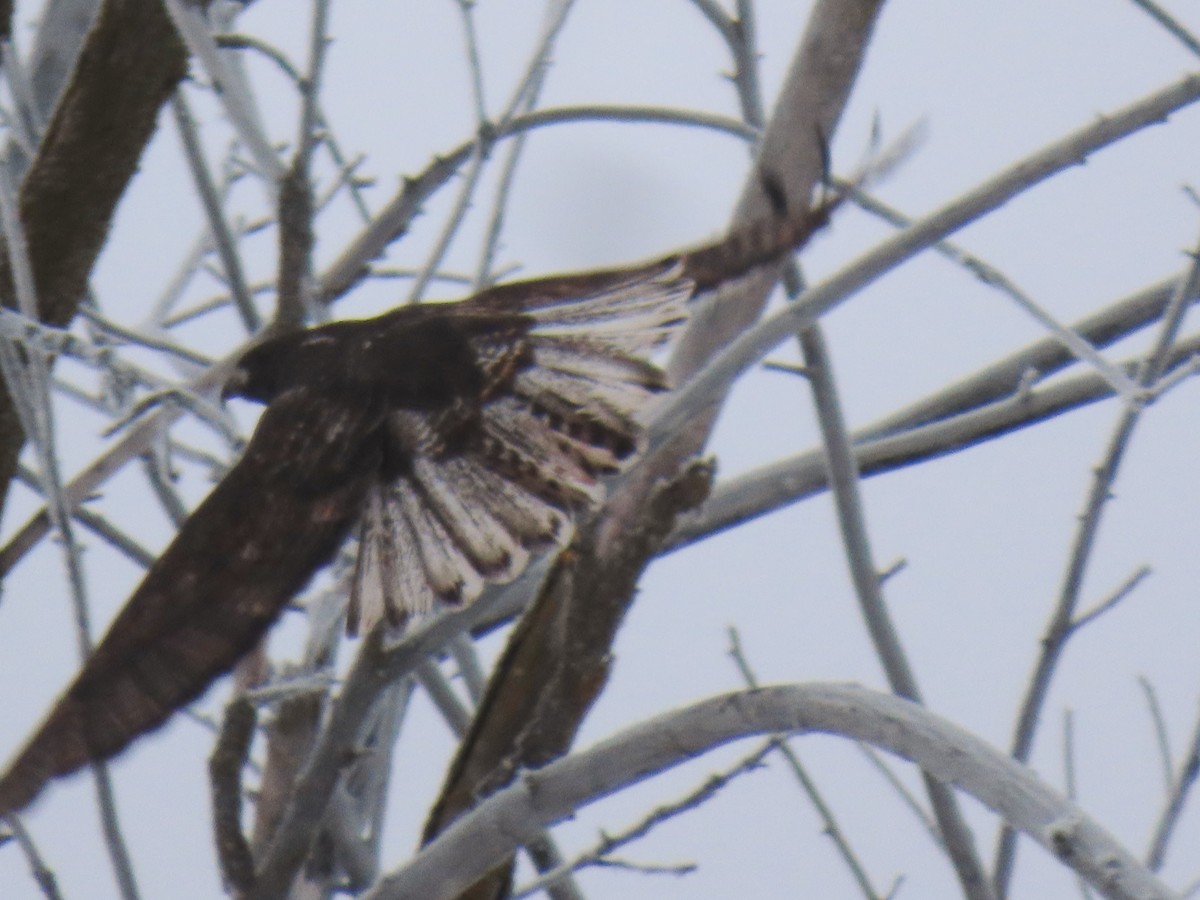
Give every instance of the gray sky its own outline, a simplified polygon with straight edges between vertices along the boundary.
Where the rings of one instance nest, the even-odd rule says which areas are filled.
[[[930,707],[1005,748],[1095,465],[1120,411],[1111,401],[949,458],[866,481],[863,491],[876,562],[908,561],[885,592]],[[927,2],[889,4],[832,152],[836,170],[847,173],[865,156],[876,116],[888,138],[924,120],[928,139],[877,193],[913,217],[928,212],[1046,143],[1182,76],[1196,61],[1131,2]],[[1062,786],[1062,710],[1074,710],[1079,802],[1139,854],[1162,803],[1161,766],[1138,675],[1154,683],[1178,754],[1192,727],[1200,683],[1196,473],[1200,386],[1184,384],[1150,412],[1134,441],[1086,581],[1084,607],[1100,601],[1143,562],[1155,571],[1133,598],[1073,641],[1053,689],[1033,759],[1040,775]],[[652,567],[618,641],[612,681],[583,728],[583,745],[652,714],[740,686],[725,630],[735,624],[762,682],[850,680],[885,689],[857,611],[828,497],[819,497],[670,556]],[[747,149],[729,135],[646,124],[546,128],[531,137],[518,177],[499,262],[532,274],[651,257],[721,232],[748,169]],[[1200,113],[1192,108],[1100,154],[955,236],[1065,322],[1182,269],[1200,225],[1197,205],[1180,188],[1199,183]],[[433,157],[470,137],[473,119],[458,9],[447,0],[404,3],[334,2],[325,109],[346,152],[366,154],[376,204]],[[871,286],[824,320],[850,425],[865,424],[1042,335],[1039,325],[1007,299],[944,260],[925,255]],[[622,855],[647,863],[700,862],[687,878],[593,871],[581,879],[588,896],[639,898],[750,896],[854,897],[852,884],[794,782],[777,759],[697,811],[664,827]],[[558,46],[542,104],[655,103],[738,115],[724,48],[691,4],[579,0]],[[219,891],[207,825],[206,736],[180,717],[114,765],[122,815],[146,897],[211,897]],[[203,223],[167,117],[124,206],[93,283],[109,315],[138,323]],[[57,548],[49,541],[7,580],[0,610],[0,756],[16,748],[78,663]],[[903,874],[901,897],[956,897],[956,882],[918,825],[854,747],[831,737],[796,741],[881,891]],[[740,382],[712,443],[724,478],[820,443],[805,382],[791,375],[757,371]],[[109,897],[108,865],[95,834],[90,783],[79,777],[46,795],[28,820],[67,897]],[[405,859],[440,780],[452,739],[423,697],[418,699],[396,772],[385,866]],[[688,790],[750,749],[729,747],[586,810],[560,831],[564,847],[582,847]],[[476,8],[489,105],[503,105],[536,35],[542,4],[485,2]],[[802,31],[807,4],[762,0],[757,6],[764,92],[770,105]],[[850,210],[802,258],[807,277],[817,281],[888,234],[886,227]],[[165,517],[129,472],[111,484],[101,505],[150,546],[163,545]],[[99,545],[87,555],[97,630],[126,598],[139,573]],[[304,60],[308,23],[293,4],[258,0],[241,25]],[[1014,897],[1059,896],[1074,880],[1036,848],[1022,847]],[[250,68],[274,139],[292,140],[296,102],[281,80],[258,62]],[[437,234],[455,183],[387,259],[392,266],[417,266]],[[66,410],[64,452],[70,472],[94,455],[102,419]],[[378,281],[339,304],[337,315],[363,315],[401,300],[408,286]],[[1184,855],[1200,838],[1200,816],[1190,812],[1164,874],[1178,886],[1200,876]],[[0,853],[0,895],[35,896],[22,860],[14,851]],[[356,225],[344,208],[322,233],[317,265],[333,259]],[[214,159],[231,139],[210,98],[194,98]],[[483,216],[473,218],[449,255],[449,267],[473,271]],[[994,819],[965,802],[985,862],[992,856]],[[272,239],[248,245],[252,277],[267,278],[274,265]],[[25,491],[10,504],[4,525],[10,532],[36,507]],[[261,187],[245,184],[237,201],[250,212],[264,203]],[[1193,5],[1176,2],[1171,10],[1200,31]],[[228,322],[198,337],[223,347]],[[191,471],[184,486],[198,500],[206,482]],[[216,713],[228,689],[219,686],[202,706]],[[275,647],[300,634],[289,622]]]

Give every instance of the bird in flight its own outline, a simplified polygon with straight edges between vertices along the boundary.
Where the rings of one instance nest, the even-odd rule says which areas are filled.
[[[0,816],[31,804],[50,780],[113,756],[195,698],[255,646],[283,609],[358,527],[358,559],[346,620],[350,633],[402,625],[409,615],[473,601],[486,584],[513,580],[532,555],[566,542],[576,516],[603,501],[603,477],[622,470],[645,446],[639,416],[668,383],[649,356],[685,323],[690,298],[782,258],[828,221],[835,199],[802,214],[769,219],[701,248],[635,267],[537,279],[492,287],[464,301],[405,306],[371,319],[333,323],[264,340],[244,353],[224,393],[264,403],[264,411],[241,458],[188,518],[130,598],[80,672],[0,779]]]

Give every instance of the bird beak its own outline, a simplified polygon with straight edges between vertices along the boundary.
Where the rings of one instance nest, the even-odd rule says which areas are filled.
[[[221,391],[220,397],[223,402],[232,397],[241,396],[247,384],[248,378],[248,373],[240,366],[233,370],[229,377],[225,382]]]

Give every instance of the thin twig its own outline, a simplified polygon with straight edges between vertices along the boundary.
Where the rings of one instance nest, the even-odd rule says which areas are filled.
[[[759,75],[759,56],[753,4],[750,0],[736,0],[737,15],[725,37],[734,59],[734,72],[733,79],[738,95],[743,117],[747,124],[759,130],[765,125],[765,112]]]
[[[417,681],[425,690],[454,735],[461,739],[468,731],[472,718],[470,711],[455,694],[448,681],[434,662],[427,660],[419,665],[414,673]]]
[[[162,324],[163,329],[171,329],[196,320],[213,312],[219,311],[230,305],[231,299],[228,293],[221,294],[198,302],[194,305],[179,311],[163,319]],[[276,290],[275,280],[256,283],[250,286],[252,295],[266,294]]]
[[[856,745],[866,759],[887,783],[910,811],[935,846],[941,847],[943,837],[930,812],[923,807],[917,795],[908,788],[884,758],[871,746],[860,742]]]
[[[1152,0],[1130,0],[1137,6],[1141,8],[1146,12],[1194,54],[1200,57],[1200,41],[1188,31],[1185,27],[1158,4]]]
[[[112,321],[91,306],[81,305],[78,314],[100,330],[110,336],[137,346],[148,348],[176,358],[188,364],[194,374],[196,367],[209,367],[215,362],[212,358],[195,350],[185,347],[166,337],[148,334],[133,327],[125,326]]]
[[[766,318],[734,339],[685,385],[658,408],[651,430],[656,440],[673,433],[706,410],[727,391],[732,382],[783,341],[841,303],[857,291],[941,239],[1068,167],[1081,164],[1089,155],[1144,128],[1162,121],[1168,114],[1200,99],[1200,74],[1188,76],[1159,91],[1074,132],[1012,166],[884,242],[809,290],[785,309]]]
[[[510,195],[521,156],[526,144],[526,133],[517,135],[509,145],[500,169],[499,181],[491,204],[492,208],[472,286],[474,290],[479,290],[493,283],[495,279],[493,268]],[[529,112],[536,104],[541,84],[532,85],[521,112]]]
[[[168,327],[167,320],[172,309],[181,299],[189,284],[202,269],[202,265],[215,248],[213,233],[211,227],[203,226],[173,276],[168,282],[152,305],[145,319],[151,331],[160,331]],[[222,169],[222,181],[218,188],[218,206],[222,210],[238,177],[227,160]],[[236,218],[231,226],[236,239],[244,238],[257,231],[255,227],[248,225]],[[266,226],[267,220],[256,223],[260,228]]]
[[[432,273],[438,269],[471,204],[472,198],[482,175],[488,151],[485,132],[481,130],[472,150],[457,198],[420,273],[413,283],[404,302],[410,304],[418,302],[422,297],[432,277]]]
[[[855,853],[834,814],[800,760],[798,752],[793,749],[782,734],[773,738],[773,744],[787,762],[805,794],[809,799],[821,820],[823,833],[831,839],[839,855],[847,866],[863,894],[869,900],[881,897],[875,890],[863,864]],[[744,653],[737,628],[729,627],[728,634],[730,643],[729,652],[747,687],[754,689],[759,687],[759,683]]]
[[[613,851],[642,838],[659,825],[700,806],[739,776],[761,769],[765,758],[776,749],[776,742],[771,740],[723,771],[710,775],[702,784],[679,799],[656,807],[636,823],[614,834],[602,833],[602,838],[591,847],[557,868],[547,872],[520,888],[513,896],[513,900],[521,900],[549,887],[568,874],[590,866],[608,865],[629,868],[648,874],[686,874],[696,867],[651,867],[615,861],[610,857]]]
[[[1040,642],[1041,651],[1020,708],[1012,742],[1012,757],[1022,762],[1029,759],[1040,714],[1048,696],[1051,682],[1067,643],[1076,630],[1073,625],[1086,571],[1097,540],[1104,511],[1122,462],[1145,408],[1140,402],[1125,403],[1109,439],[1100,464],[1094,470],[1093,479],[1070,551],[1056,602]],[[1140,387],[1151,387],[1166,371],[1182,320],[1191,299],[1200,287],[1200,249],[1199,245],[1186,277],[1181,280],[1165,308],[1156,339],[1137,371],[1136,380]],[[997,896],[1005,897],[1015,860],[1016,834],[1006,825],[1002,830],[997,844],[994,880]]]
[[[1064,775],[1066,787],[1066,795],[1069,800],[1077,801],[1075,758],[1074,723],[1072,710],[1068,709],[1063,712],[1063,741]],[[1092,900],[1093,895],[1086,881],[1077,874],[1076,879],[1081,896],[1085,900]]]
[[[321,127],[322,119],[319,112],[319,98],[324,73],[328,35],[329,0],[314,0],[309,47],[309,65],[307,75],[300,83],[303,100],[296,153],[304,162],[306,169],[317,141],[317,129]]]
[[[654,717],[590,747],[523,774],[513,784],[494,793],[443,831],[403,868],[382,878],[363,900],[420,896],[425,900],[456,896],[535,831],[573,814],[583,806],[732,740],[787,731],[831,733],[867,742],[947,778],[1011,822],[1110,897],[1171,896],[1171,890],[1080,809],[1021,766],[986,742],[922,707],[889,695],[849,685],[810,684],[777,686],[719,696]]]
[[[486,687],[486,677],[475,646],[467,637],[460,635],[449,642],[448,650],[454,661],[473,705],[478,706]]]
[[[63,900],[63,896],[59,890],[54,872],[46,865],[31,836],[18,816],[13,815],[4,819],[28,863],[30,871],[42,894],[48,900]]]
[[[1165,860],[1168,845],[1180,818],[1189,795],[1200,776],[1200,717],[1198,717],[1190,742],[1180,763],[1178,775],[1172,778],[1172,784],[1168,792],[1167,801],[1163,811],[1159,817],[1146,858],[1148,867],[1154,871],[1158,871]]]
[[[697,866],[650,866],[621,863],[611,858],[613,851],[642,838],[664,823],[707,802],[734,779],[763,767],[763,761],[775,748],[774,739],[768,742],[723,771],[710,776],[698,787],[673,802],[657,806],[638,822],[613,834],[606,834],[590,848],[556,869],[549,871],[520,888],[514,896],[514,900],[520,900],[550,886],[564,876],[592,865],[616,865],[621,868],[656,874],[681,875],[693,870]]]
[[[487,122],[487,115],[483,71],[474,18],[474,0],[456,0],[462,20],[468,69],[471,75],[472,97],[474,104],[477,124],[481,126]]]
[[[1004,293],[1060,341],[1075,357],[1092,365],[1113,387],[1117,394],[1127,400],[1134,400],[1142,390],[1118,367],[1108,362],[1095,348],[1072,329],[1059,323],[1045,308],[1030,297],[996,267],[949,241],[937,241],[931,248],[970,272],[983,283]],[[851,183],[838,180],[838,187],[846,192],[857,205],[897,227],[903,228],[912,224],[912,220]]]
[[[1169,735],[1165,718],[1158,699],[1157,693],[1149,679],[1144,676],[1138,676],[1139,686],[1143,691],[1153,727],[1159,752],[1164,782],[1164,792],[1169,794],[1175,781],[1173,769],[1173,758],[1170,747]]]
[[[256,333],[261,327],[261,320],[247,287],[234,236],[225,219],[217,186],[213,180],[201,147],[196,125],[182,89],[178,89],[172,99],[171,105],[177,127],[193,179],[203,205],[210,229],[235,306],[248,333]]]
[[[152,452],[145,455],[142,460],[143,468],[146,478],[161,506],[177,531],[189,515],[189,510],[173,484],[168,462],[158,453]]]
[[[299,674],[291,673],[273,678],[265,684],[247,689],[241,694],[245,699],[256,707],[267,706],[276,706],[290,700],[307,695],[326,695],[338,682],[336,674],[328,669],[318,669],[314,671],[303,671]]]
[[[154,391],[143,396],[105,430],[104,436],[112,436],[157,408],[166,405],[177,405],[183,410],[188,412],[222,438],[233,452],[240,451],[244,442],[233,417],[227,410],[185,386],[173,386]]]
[[[692,4],[702,13],[717,30],[727,42],[732,42],[735,34],[736,25],[716,0],[691,0]]]
[[[438,156],[417,177],[406,179],[402,188],[371,221],[367,228],[348,245],[320,278],[321,296],[327,303],[341,296],[370,271],[370,263],[382,254],[390,243],[404,233],[427,199],[471,159],[478,142],[476,138],[459,145],[445,155]],[[738,120],[705,112],[685,111],[667,107],[638,106],[589,105],[564,108],[543,109],[515,118],[502,127],[493,123],[493,140],[499,140],[537,128],[581,122],[609,121],[630,124],[667,124],[719,131],[745,140],[756,138],[756,133]]]
[[[813,324],[798,334],[811,388],[829,470],[829,479],[843,545],[863,620],[892,690],[900,696],[918,703],[922,701],[917,681],[887,607],[871,548],[859,485],[859,474],[832,372],[832,360],[819,325]],[[967,897],[988,900],[992,896],[974,841],[951,788],[923,771],[926,790],[943,836],[942,846],[951,859]]]
[[[274,194],[275,186],[284,176],[285,169],[272,147],[263,127],[248,83],[237,68],[228,64],[214,38],[202,8],[181,0],[162,0],[183,41],[198,60],[217,90],[216,94],[243,144],[253,156],[255,170],[265,179],[270,191]]]
[[[157,557],[127,534],[119,529],[107,519],[85,508],[77,507],[72,513],[73,518],[118,550],[137,565],[147,569]],[[16,478],[24,485],[44,496],[43,486],[38,476],[23,465],[17,465]]]
[[[316,127],[322,132],[322,140],[339,172],[339,183],[349,188],[354,205],[364,221],[370,220],[370,210],[361,189],[362,183],[352,174],[362,160],[349,160],[346,156],[332,131],[319,103],[314,106]],[[288,78],[298,85],[302,79],[300,72],[281,50],[254,36],[237,33],[224,33],[213,36],[217,46],[223,49],[250,49],[260,53],[275,63]]]
[[[549,13],[541,35],[524,73],[518,80],[511,99],[494,122],[481,122],[476,139],[470,153],[470,159],[457,199],[427,260],[422,275],[414,282],[406,302],[415,303],[422,297],[431,273],[438,269],[453,237],[457,232],[480,180],[487,157],[496,135],[505,132],[522,106],[541,83],[542,75],[555,41],[564,24],[573,0],[551,0]]]
[[[1072,624],[1073,629],[1077,630],[1089,624],[1113,609],[1130,596],[1135,589],[1151,574],[1150,566],[1142,565],[1137,569],[1114,591],[1092,609],[1076,617]]]
[[[855,433],[853,445],[861,474],[876,475],[959,451],[1112,396],[1111,387],[1096,373],[1085,373],[1036,390],[1017,393],[970,409],[966,404],[953,404],[967,410],[947,417],[934,417],[929,423],[899,428],[895,422],[911,422],[910,413],[927,408],[923,401]],[[699,511],[681,519],[662,552],[668,553],[828,489],[828,475],[822,448],[814,448],[720,483]],[[1170,363],[1181,370],[1194,371],[1190,363],[1200,352],[1200,333],[1181,340]],[[942,391],[928,400],[928,406],[942,406],[940,399],[948,392]],[[1126,362],[1127,370],[1135,371],[1137,362]]]
[[[182,415],[183,409],[174,403],[161,407],[132,428],[126,436],[110,449],[92,462],[65,487],[64,499],[70,508],[75,508],[132,459],[148,451],[161,434]],[[50,529],[48,508],[38,512],[20,529],[0,552],[0,575],[10,570]],[[236,352],[191,382],[188,389],[196,393],[211,389],[215,385],[223,383],[240,353]]]
[[[364,889],[376,880],[392,766],[399,735],[413,692],[414,680],[406,678],[384,692],[372,713],[372,719],[365,730],[361,749],[355,764],[347,773],[343,785],[335,796],[344,798],[345,803],[336,803],[330,812],[336,826],[329,829],[353,891]]]

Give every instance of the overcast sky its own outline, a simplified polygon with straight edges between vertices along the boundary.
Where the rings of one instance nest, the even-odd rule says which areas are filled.
[[[929,706],[1005,749],[1095,465],[1120,411],[1111,401],[930,464],[868,480],[863,489],[876,562],[908,561],[885,593]],[[929,133],[921,148],[877,193],[912,217],[932,210],[1050,141],[1181,77],[1197,61],[1131,1],[895,2],[887,6],[833,149],[834,168],[847,173],[865,156],[877,118],[886,138],[921,120]],[[1129,453],[1084,590],[1085,607],[1100,601],[1142,563],[1154,570],[1132,599],[1074,640],[1054,686],[1034,754],[1034,768],[1053,785],[1063,785],[1061,715],[1074,710],[1079,802],[1140,855],[1163,800],[1161,765],[1138,675],[1154,683],[1177,754],[1191,733],[1200,694],[1197,448],[1200,444],[1200,384],[1183,385],[1150,411]],[[612,678],[579,739],[585,745],[649,715],[742,686],[726,651],[733,624],[762,682],[851,680],[887,689],[860,620],[828,497],[817,497],[663,559],[650,570],[617,644]],[[498,263],[532,274],[648,258],[721,233],[748,171],[747,147],[727,134],[657,125],[599,124],[542,129],[530,139],[519,173]],[[1064,323],[1182,269],[1200,231],[1200,208],[1182,187],[1199,185],[1200,110],[1190,108],[1033,190],[954,239],[996,266]],[[334,2],[324,108],[339,142],[377,182],[368,196],[381,205],[401,179],[471,137],[474,119],[458,8],[450,0]],[[863,425],[1041,336],[1041,327],[1008,300],[942,259],[924,255],[862,292],[824,320],[850,425]],[[580,880],[590,897],[855,897],[850,878],[779,760],[622,854],[644,863],[699,862],[699,871],[682,878],[593,871]],[[631,102],[738,115],[725,46],[688,1],[578,0],[555,52],[542,105]],[[180,717],[114,765],[122,815],[146,897],[212,898],[221,890],[209,847],[205,761],[211,739]],[[122,209],[93,285],[110,316],[138,324],[204,223],[168,116]],[[58,547],[47,542],[7,580],[0,608],[0,757],[16,748],[78,665]],[[880,891],[902,874],[901,898],[958,897],[956,881],[919,826],[855,748],[837,738],[797,740]],[[779,372],[754,372],[740,383],[712,444],[722,479],[819,444],[805,381]],[[111,896],[108,862],[95,834],[91,786],[83,776],[50,791],[27,820],[68,898]],[[385,866],[404,860],[439,784],[452,739],[431,706],[418,698],[396,773]],[[490,108],[503,106],[536,38],[542,3],[490,1],[475,9]],[[716,753],[587,810],[560,832],[565,847],[581,847],[689,789],[748,750],[748,744]],[[757,7],[764,96],[770,106],[802,32],[808,4],[760,0]],[[804,255],[805,275],[816,281],[887,236],[887,227],[849,210]],[[166,541],[165,518],[128,472],[108,487],[102,508],[154,548]],[[258,0],[240,24],[304,61],[308,22],[295,0]],[[139,571],[98,545],[87,556],[97,630],[127,597]],[[1064,896],[1075,881],[1037,848],[1022,846],[1014,897]],[[251,67],[273,138],[293,140],[296,99],[268,66]],[[419,265],[457,188],[452,184],[387,260],[393,266]],[[68,472],[96,454],[103,419],[62,407]],[[1164,873],[1178,887],[1196,880],[1200,813],[1190,811]],[[347,298],[335,315],[362,315],[402,300],[406,286],[380,281]],[[37,896],[22,858],[11,847],[0,852],[0,896]],[[318,247],[318,268],[335,257],[356,227],[349,209],[334,213]],[[214,160],[227,148],[230,133],[207,96],[193,98]],[[473,272],[483,217],[474,218],[451,250],[448,267]],[[985,862],[992,856],[995,820],[965,801]],[[273,272],[273,244],[248,244],[253,279]],[[6,535],[36,507],[22,492],[5,508]],[[1176,1],[1170,9],[1200,33],[1200,10]],[[250,211],[266,201],[248,184],[239,200]],[[191,472],[184,487],[194,501],[207,485]],[[227,334],[193,332],[216,352]],[[215,713],[228,693],[223,685],[202,706]],[[494,635],[480,649],[493,656],[503,644]],[[17,4],[21,23],[33,21],[32,5]]]

